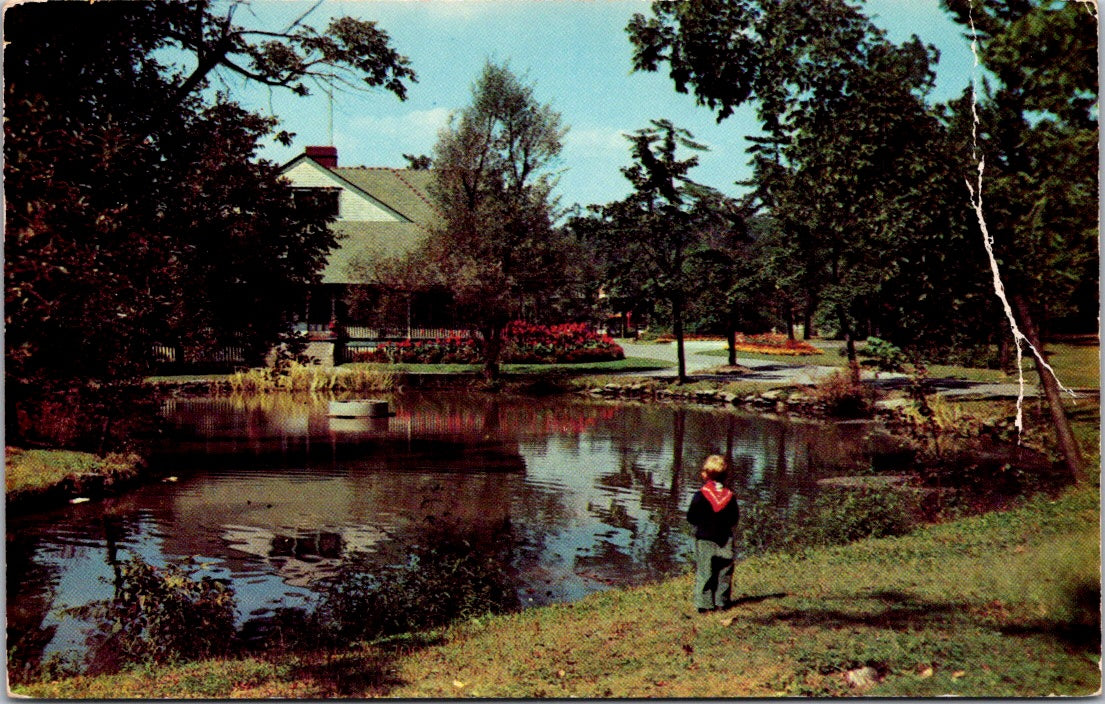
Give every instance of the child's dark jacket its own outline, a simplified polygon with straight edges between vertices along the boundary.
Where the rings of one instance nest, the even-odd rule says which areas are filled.
[[[716,490],[711,482],[694,494],[687,512],[687,519],[695,528],[696,539],[710,540],[721,546],[730,540],[733,528],[739,520],[739,511],[735,497],[728,489]],[[710,493],[710,499],[705,495]]]

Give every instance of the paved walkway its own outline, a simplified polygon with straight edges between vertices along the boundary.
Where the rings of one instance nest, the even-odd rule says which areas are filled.
[[[791,385],[813,385],[842,368],[817,364],[799,365],[780,363],[768,360],[742,358],[738,351],[737,362],[751,371],[738,376],[709,374],[710,370],[727,365],[727,356],[705,355],[704,351],[725,349],[725,342],[693,340],[685,342],[685,356],[687,375],[699,379],[722,379],[763,382]],[[1018,383],[990,383],[951,378],[931,379],[936,392],[944,396],[960,398],[1017,398],[1019,391]],[[630,343],[619,341],[627,357],[652,358],[674,363],[678,360],[676,343]],[[909,380],[906,374],[865,370],[861,372],[861,379],[885,389],[903,388]],[[678,375],[674,367],[650,372],[630,372],[635,375],[674,378]],[[819,340],[815,343],[829,354],[836,354],[844,342]],[[1037,393],[1036,385],[1026,381],[1025,397],[1034,397]],[[1078,395],[1097,395],[1097,390],[1081,390]]]

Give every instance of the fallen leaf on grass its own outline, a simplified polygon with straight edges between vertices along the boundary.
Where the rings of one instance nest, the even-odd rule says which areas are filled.
[[[925,666],[918,673],[921,678],[927,678],[933,676],[934,670],[932,666]]]
[[[958,679],[963,677],[967,674],[964,670],[960,670],[952,673],[953,680],[954,679]]]
[[[736,620],[736,616],[730,616],[720,620],[721,625],[728,627]]]
[[[459,688],[457,689],[467,686],[468,682],[463,682],[458,680],[454,680],[453,683],[454,687]]]

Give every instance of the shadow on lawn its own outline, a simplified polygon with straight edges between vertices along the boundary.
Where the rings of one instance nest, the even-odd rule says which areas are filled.
[[[444,638],[416,635],[413,639],[407,638],[401,643],[378,645],[371,650],[359,654],[330,657],[323,655],[316,661],[305,663],[294,668],[290,674],[289,681],[311,680],[317,683],[326,697],[373,697],[388,696],[392,689],[410,683],[398,676],[394,663],[399,658],[422,649],[442,644]]]
[[[766,626],[779,621],[789,622],[799,627],[815,627],[839,629],[861,626],[872,626],[904,631],[927,625],[939,625],[950,624],[965,613],[966,608],[963,604],[931,602],[917,599],[908,594],[895,591],[883,591],[842,599],[855,605],[853,610],[814,607],[790,609],[748,619]],[[884,608],[864,609],[861,604],[872,601],[881,602]]]
[[[832,600],[849,602],[855,608],[795,608],[750,618],[751,622],[767,625],[783,621],[798,627],[813,627],[833,629],[845,629],[864,626],[904,631],[927,627],[946,627],[967,622],[977,622],[979,617],[976,609],[964,603],[926,601],[904,592],[889,590]],[[1100,651],[1100,611],[1098,607],[1100,591],[1085,589],[1076,594],[1078,615],[1069,622],[1037,619],[995,624],[998,631],[1011,636],[1048,635],[1071,647]],[[864,609],[864,602],[878,602],[882,605]],[[760,601],[768,597],[753,597],[749,600]],[[811,599],[806,603],[826,600]]]

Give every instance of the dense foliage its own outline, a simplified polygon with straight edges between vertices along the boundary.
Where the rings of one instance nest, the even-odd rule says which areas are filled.
[[[100,628],[92,637],[92,668],[111,670],[128,663],[164,663],[222,655],[233,650],[236,636],[236,602],[233,588],[224,582],[205,575],[196,578],[180,566],[154,567],[138,556],[116,566],[115,594],[110,598],[96,601],[71,610],[70,614],[95,622]]]
[[[568,237],[555,227],[555,173],[565,132],[558,114],[549,105],[538,102],[531,87],[526,85],[505,66],[488,62],[472,88],[472,103],[452,116],[449,125],[441,132],[432,159],[434,180],[429,190],[443,219],[417,251],[393,266],[378,266],[370,275],[379,284],[411,290],[436,288],[450,292],[458,315],[478,335],[485,376],[495,379],[503,351],[503,331],[508,322],[529,313],[559,308],[575,296],[586,260]]]
[[[759,0],[710,0],[703,2],[656,2],[649,17],[638,13],[628,25],[637,70],[667,70],[677,91],[690,93],[724,121],[738,105],[753,104],[764,135],[752,138],[753,190],[748,205],[767,217],[771,227],[755,238],[755,265],[740,274],[748,284],[766,272],[789,307],[802,306],[807,335],[814,326],[852,338],[874,334],[937,359],[953,350],[1009,343],[1008,327],[997,301],[965,179],[975,179],[980,156],[985,159],[984,199],[997,254],[1012,292],[1030,301],[1048,329],[1094,330],[1097,310],[1096,201],[1096,23],[1087,4],[1029,0],[1012,3],[950,0],[944,3],[969,32],[976,28],[981,62],[991,73],[982,93],[942,106],[929,102],[936,51],[916,38],[895,45],[855,6],[842,0],[763,2]]]
[[[284,32],[253,31],[234,24],[235,2],[222,17],[206,1],[190,3],[31,3],[5,12],[5,311],[7,426],[10,440],[33,430],[14,421],[40,416],[42,401],[81,386],[132,380],[154,363],[154,343],[176,348],[198,358],[230,345],[241,363],[258,362],[287,329],[287,312],[301,301],[303,287],[315,281],[322,261],[335,244],[322,204],[294,200],[276,165],[255,159],[259,140],[273,129],[276,121],[249,113],[226,97],[206,91],[208,76],[220,70],[305,94],[307,81],[361,81],[364,86],[383,86],[403,97],[403,80],[414,78],[404,59],[388,47],[388,37],[371,23],[342,19],[321,34],[301,22]]]

